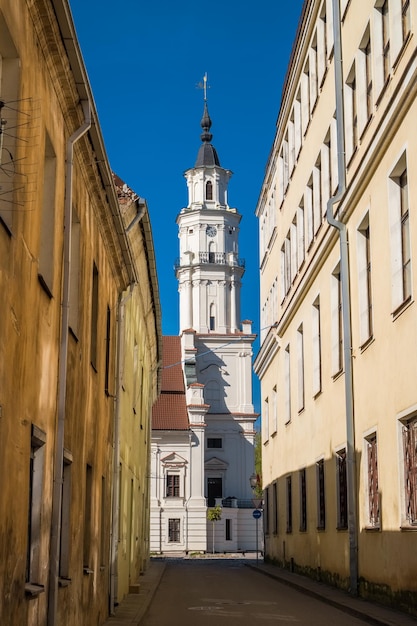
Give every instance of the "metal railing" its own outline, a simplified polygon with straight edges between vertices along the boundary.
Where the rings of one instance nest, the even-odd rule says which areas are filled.
[[[190,265],[207,264],[212,264],[234,266],[245,268],[245,259],[239,259],[234,253],[216,252],[199,252],[197,258],[192,259],[191,263],[182,261],[180,258],[177,258],[173,269],[177,270],[181,267],[186,267]]]

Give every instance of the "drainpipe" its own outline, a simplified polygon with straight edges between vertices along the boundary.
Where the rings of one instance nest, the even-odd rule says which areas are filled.
[[[349,261],[348,244],[346,224],[334,218],[333,206],[342,199],[346,189],[346,173],[344,127],[343,81],[342,70],[341,25],[339,0],[332,0],[333,10],[334,55],[335,77],[337,144],[338,189],[335,195],[328,200],[326,214],[328,224],[339,231],[340,251],[340,275],[342,298],[342,309],[344,350],[345,392],[345,407],[347,450],[347,489],[348,511],[350,592],[353,596],[358,594],[358,550],[357,527],[356,476],[354,416],[352,357],[351,317],[349,278]]]
[[[124,346],[125,314],[125,310],[126,302],[131,298],[133,293],[134,283],[130,284],[130,290],[126,295],[120,294],[118,308],[117,346],[116,369],[116,386],[114,419],[113,440],[113,487],[112,510],[111,535],[110,574],[110,614],[114,616],[117,593],[118,579],[118,569],[117,565],[118,557],[119,515],[120,473],[119,471],[120,451],[121,398],[121,391],[123,380]]]
[[[73,172],[73,156],[74,144],[91,128],[91,110],[89,101],[83,101],[82,104],[85,120],[81,127],[74,132],[67,141],[66,154],[64,217],[63,281],[61,321],[61,334],[58,371],[57,426],[55,445],[54,478],[52,500],[51,536],[50,549],[49,584],[48,613],[47,622],[48,626],[55,626],[57,622],[59,566],[61,527],[61,511],[63,476],[64,439],[66,402],[67,362],[69,318],[70,281],[71,261],[72,194]]]

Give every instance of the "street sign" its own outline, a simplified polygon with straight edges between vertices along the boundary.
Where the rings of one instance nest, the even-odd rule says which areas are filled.
[[[255,519],[259,519],[260,518],[262,513],[261,510],[257,509],[253,511],[253,516]]]

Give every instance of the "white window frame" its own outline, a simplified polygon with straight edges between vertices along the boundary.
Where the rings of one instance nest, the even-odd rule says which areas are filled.
[[[357,103],[358,133],[358,137],[361,137],[368,123],[373,111],[373,95],[372,91],[373,85],[372,67],[373,59],[373,43],[371,40],[370,26],[368,24],[359,46],[356,56],[356,63]],[[368,89],[370,85],[371,93],[370,95],[372,102],[368,108]]]
[[[284,396],[285,408],[284,412],[285,418],[285,423],[287,424],[291,422],[291,365],[290,350],[290,346],[288,343],[284,351]]]
[[[270,398],[266,397],[263,402],[262,422],[263,442],[264,443],[268,442],[269,438],[269,399]]]
[[[335,377],[339,375],[343,370],[343,331],[341,315],[342,316],[341,284],[340,269],[340,261],[333,271],[331,277],[331,317],[332,339],[332,376]]]
[[[314,236],[317,235],[322,223],[322,175],[321,154],[319,154],[314,167],[312,175],[313,187],[313,214]]]
[[[395,312],[412,298],[412,291],[408,295],[404,290],[404,271],[403,258],[404,254],[403,245],[404,235],[403,231],[404,227],[401,214],[401,201],[402,203],[401,189],[398,182],[404,171],[408,171],[408,167],[406,150],[404,150],[400,157],[392,168],[388,178],[388,202],[391,248],[392,293],[392,298],[393,316]],[[407,244],[410,251],[410,274],[409,278],[410,284],[410,291],[412,284],[412,253],[410,235],[411,226],[410,223],[410,213],[409,209],[410,205],[408,193],[408,239]]]
[[[358,226],[356,235],[357,239],[357,269],[358,289],[359,311],[359,326],[360,346],[367,344],[373,335],[372,287],[371,268],[372,268],[370,254],[370,231],[369,212],[368,210]]]
[[[317,23],[317,62],[318,80],[319,88],[323,84],[327,68],[327,34],[326,29],[327,15],[326,2],[324,1],[322,5]]]
[[[389,26],[389,4],[390,0],[377,0],[374,7],[371,34],[372,32],[373,50],[372,58],[373,60],[373,76],[374,82],[375,102],[377,102],[386,83],[390,74],[390,49]],[[383,12],[384,6],[388,7],[388,12],[385,18]]]
[[[275,385],[272,390],[272,416],[271,431],[271,435],[277,434],[276,433],[278,429],[278,403],[277,390],[277,386]]]
[[[302,146],[302,139],[303,135],[302,124],[302,115],[301,94],[301,90],[299,90],[296,97],[294,101],[294,142],[295,156],[295,160],[297,160]]]
[[[305,373],[304,350],[304,333],[303,324],[301,324],[297,330],[297,359],[298,381],[298,411],[299,413],[304,410],[305,406]]]
[[[309,62],[307,62],[302,73],[301,82],[301,112],[302,130],[302,134],[305,135],[310,122],[310,114],[311,110],[310,101],[310,77]]]
[[[348,163],[356,150],[358,143],[358,100],[356,70],[356,64],[353,63],[345,83],[344,97],[345,107],[345,137],[346,159]]]
[[[314,220],[313,197],[313,177],[311,176],[305,188],[304,199],[305,232],[306,234],[306,248],[308,251],[311,246],[314,239]]]
[[[327,209],[327,203],[330,197],[331,181],[331,147],[330,128],[321,147],[321,195],[322,211],[323,219],[326,215]]]
[[[332,194],[337,192],[338,184],[338,157],[337,126],[337,122],[334,114],[331,120],[330,131],[330,158],[331,180],[331,190]]]
[[[312,112],[316,105],[318,97],[318,62],[317,39],[317,32],[315,32],[309,50],[309,63],[310,85],[310,112]]]
[[[299,266],[298,259],[298,238],[297,231],[298,233],[297,216],[297,212],[293,219],[290,230],[291,236],[290,234],[291,242],[291,282],[293,283],[297,275]]]
[[[322,357],[321,334],[321,323],[320,300],[319,294],[313,303],[312,310],[312,389],[313,397],[316,397],[322,390]]]
[[[303,198],[297,209],[297,241],[296,243],[297,247],[297,251],[298,271],[304,263],[305,257],[305,246],[304,223],[304,200]]]

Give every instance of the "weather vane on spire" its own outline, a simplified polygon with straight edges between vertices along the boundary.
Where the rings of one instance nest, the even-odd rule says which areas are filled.
[[[208,85],[208,81],[207,72],[206,72],[203,78],[203,81],[201,81],[197,84],[197,88],[202,89],[203,89],[204,93],[204,102],[207,102],[207,89],[211,87]]]

